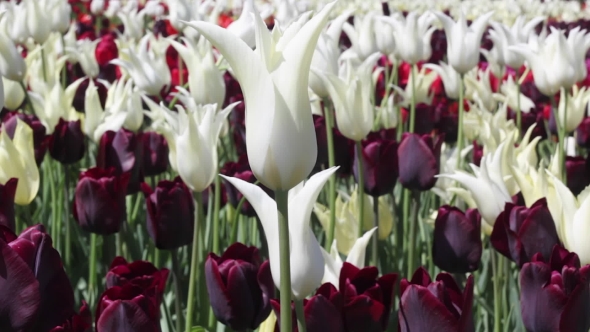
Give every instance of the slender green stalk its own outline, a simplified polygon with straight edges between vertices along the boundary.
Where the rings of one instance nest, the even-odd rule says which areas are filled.
[[[212,252],[218,254],[220,249],[219,240],[220,240],[219,219],[220,207],[221,185],[221,177],[216,175],[215,180],[215,186],[214,201],[212,227],[212,237],[213,235],[212,244]],[[216,319],[212,310],[209,310],[209,318],[208,325],[210,328],[210,330],[214,330],[216,322]]]
[[[335,215],[336,185],[336,178],[333,176],[328,179],[328,196],[329,194],[328,202],[330,211],[329,230],[325,244],[325,248],[328,252],[329,250],[334,238],[335,228]],[[324,103],[325,107],[324,112],[328,150],[328,166],[332,168],[335,164],[333,130],[332,131],[333,123],[332,111],[329,106],[329,101],[325,100]]]
[[[415,64],[411,66],[411,87],[412,93],[410,109],[410,120],[409,127],[408,131],[411,133],[414,133],[415,128],[415,124],[416,102],[416,96],[415,98],[416,90],[416,86],[415,88],[416,82],[416,71],[417,65]]]
[[[522,116],[520,98],[521,86],[519,81],[518,79],[516,83],[517,89],[517,104],[516,117],[517,127],[519,131],[519,137],[523,137],[522,124]]]
[[[196,288],[196,283],[198,259],[199,231],[198,233],[200,223],[204,222],[202,207],[202,196],[200,192],[194,194],[196,211],[195,216],[195,220],[193,233],[193,237],[189,278],[189,286],[187,303],[186,322],[185,331],[190,332],[191,330],[193,320]]]
[[[243,196],[240,200],[235,210],[235,214],[233,215],[231,228],[230,241],[229,243],[232,244],[236,242],[237,240],[238,229],[239,219],[241,215],[240,211],[245,201],[245,197]]]
[[[420,203],[420,192],[414,191],[416,192],[412,192],[412,201],[411,218],[409,228],[409,232],[408,259],[408,263],[407,276],[411,276],[413,274],[416,267],[416,249],[417,225],[419,221],[418,214]]]
[[[160,267],[161,263],[161,253],[159,249],[154,245],[154,266],[158,268]]]
[[[98,235],[95,233],[90,233],[90,250],[89,273],[88,282],[89,302],[89,307],[93,308],[95,303],[94,304],[96,294],[97,278],[97,239]]]
[[[173,280],[175,295],[175,302],[176,320],[175,325],[176,327],[176,331],[180,332],[182,329],[182,294],[183,294],[180,282],[181,278],[181,273],[180,266],[177,255],[178,255],[177,250],[171,250]],[[156,251],[160,251],[157,248]]]
[[[291,300],[291,288],[290,255],[288,207],[288,191],[276,190],[275,193],[275,198],[277,206],[279,229],[280,268],[280,273],[281,277],[280,284],[280,306],[282,309],[280,312],[280,331],[285,332],[292,331]]]
[[[376,231],[373,235],[372,243],[371,258],[373,266],[377,266],[379,265],[378,254],[378,231]],[[378,227],[379,225],[379,197],[375,196],[373,198],[373,227]]]
[[[494,325],[493,323],[494,332],[500,332],[502,319],[501,314],[501,304],[502,300],[499,270],[499,253],[490,249],[492,251],[491,256],[492,272],[492,276],[494,299]]]
[[[459,96],[458,124],[457,147],[457,154],[456,169],[458,170],[462,169],[463,161],[461,156],[461,152],[464,146],[463,128],[464,124],[463,125],[464,119],[463,121],[464,113],[464,90],[463,73],[460,77]]]
[[[558,108],[555,109],[555,116],[558,132],[558,159],[563,183],[566,183],[567,179],[567,173],[565,165],[565,157],[566,155],[565,146],[567,135],[566,129],[567,119],[567,115],[568,101],[569,93],[566,91],[564,94],[564,117],[563,121],[560,121]]]
[[[119,232],[115,233],[115,248],[116,250],[115,255],[118,256],[123,256],[123,241],[121,232],[122,230]]]
[[[71,265],[71,249],[72,244],[71,235],[71,223],[69,218],[71,209],[70,210],[69,181],[69,170],[66,164],[63,165],[64,179],[64,212],[63,214],[66,231],[65,248],[65,264],[68,271]]]
[[[357,192],[358,196],[358,214],[359,212],[358,219],[359,222],[358,227],[358,237],[362,236],[363,232],[364,210],[364,178],[363,155],[362,146],[361,141],[357,141],[355,146],[356,150],[357,159],[358,179],[358,188]]]
[[[295,304],[296,314],[298,325],[298,331],[301,332],[306,332],[306,326],[304,310],[303,300],[295,300]]]
[[[410,222],[410,214],[411,194],[410,190],[403,188],[402,207],[402,216],[403,220],[402,225],[402,232],[404,230],[408,231]],[[407,252],[409,244],[407,240],[408,236],[405,237],[406,241],[403,241],[405,235],[402,233],[399,238],[401,247],[401,253]]]

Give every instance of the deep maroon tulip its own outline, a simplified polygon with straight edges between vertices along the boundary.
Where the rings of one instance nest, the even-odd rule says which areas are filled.
[[[114,169],[105,170],[100,168],[92,168],[85,171],[81,172],[78,183],[76,187],[73,206],[73,211],[74,217],[82,228],[86,231],[103,235],[108,235],[113,234],[119,231],[121,225],[126,217],[126,207],[125,194],[129,178],[129,173],[125,173],[119,176],[115,175]]]
[[[335,126],[332,130],[333,135],[334,153],[334,163],[341,167],[336,171],[339,176],[349,176],[352,170],[353,155],[354,151],[354,142],[342,135],[340,131]],[[318,156],[316,161],[316,165],[314,169],[318,171],[322,169],[328,168],[329,157],[328,156],[328,146],[326,128],[325,118],[321,116],[315,115],[313,117],[314,121],[318,151]]]
[[[399,181],[404,187],[412,190],[423,191],[431,189],[436,182],[435,175],[439,174],[440,162],[440,154],[443,138],[439,136],[434,142],[430,135],[421,136],[417,134],[411,134],[405,133],[397,151],[399,166]]]
[[[159,304],[162,299],[168,276],[170,270],[163,268],[159,270],[151,263],[146,261],[136,261],[129,263],[122,257],[116,257],[111,264],[110,268],[106,276],[106,285],[107,289],[117,286],[123,286],[131,284],[142,289],[144,294],[154,298]]]
[[[52,246],[52,241],[41,224],[27,228],[18,237],[4,226],[0,226],[0,262],[2,262],[0,276],[0,331],[47,331],[63,323],[74,314],[74,294],[69,280],[63,268],[59,253]]]
[[[583,119],[583,120],[577,128],[576,131],[576,141],[579,146],[586,148],[590,148],[590,117],[587,117]]]
[[[191,243],[194,226],[194,212],[195,208],[191,191],[188,188],[180,178],[176,177],[173,181],[164,180],[159,182],[156,188],[153,191],[146,183],[142,183],[141,187],[144,192],[147,210],[147,229],[150,236],[158,249],[165,250],[171,250]]]
[[[436,281],[432,282],[427,271],[421,266],[414,274],[411,281],[403,279],[400,284],[401,294],[398,317],[401,332],[468,332],[475,331],[472,314],[473,294],[473,275],[468,277],[465,289],[461,291],[452,276],[446,273],[441,273],[437,276]]]
[[[446,205],[439,208],[437,217],[435,221],[432,251],[434,264],[445,271],[452,273],[465,273],[474,271],[478,269],[482,253],[481,228],[481,217],[476,209],[469,209],[464,213],[456,207]]]
[[[376,197],[384,195],[392,191],[398,177],[398,152],[397,154],[398,146],[396,140],[376,138],[370,135],[367,139],[362,141],[362,157],[364,176],[364,192],[372,196]],[[357,150],[355,149],[353,170],[355,179],[358,183],[358,157]]]
[[[540,253],[544,258],[548,259],[555,244],[559,244],[559,240],[553,219],[550,213],[545,199],[543,198],[534,203],[530,208],[515,205],[511,203],[507,203],[504,210],[497,218],[490,238],[492,246],[499,252],[515,262],[520,267],[525,263],[529,262],[535,254]]]
[[[476,166],[480,166],[482,157],[483,157],[483,146],[476,143],[478,142],[474,141],[473,142],[472,159],[472,163],[476,165]]]
[[[154,132],[145,132],[140,136],[143,144],[143,158],[142,169],[144,177],[149,177],[161,174],[167,170],[168,166],[168,159],[169,149],[168,144],[164,136]]]
[[[590,292],[589,288],[590,264],[580,268],[579,258],[573,253],[567,254],[565,249],[555,246],[548,264],[539,255],[535,255],[532,261],[523,265],[520,272],[521,296],[520,294],[521,313],[525,328],[531,332],[549,331],[562,332],[587,332],[590,328]]]
[[[138,192],[140,184],[143,180],[141,165],[143,159],[142,152],[143,145],[140,136],[126,129],[122,128],[116,132],[110,131],[105,132],[102,136],[99,145],[97,160],[97,167],[105,169],[114,168],[117,175],[119,175],[127,172],[131,174],[127,190],[127,194],[132,194]]]
[[[589,165],[588,160],[581,157],[566,157],[566,161],[565,163],[567,175],[567,186],[571,191],[576,196],[590,184],[590,169]]]
[[[378,278],[379,273],[376,267],[367,267],[360,269],[349,263],[345,262],[341,269],[339,281],[339,290],[344,296],[344,301],[342,309],[342,315],[346,331],[383,331],[387,329],[394,296],[395,286],[397,279],[397,274],[393,273],[386,274]]]
[[[7,132],[8,136],[13,139],[17,123],[17,118],[29,125],[33,132],[33,142],[36,162],[39,166],[44,158],[49,141],[49,136],[46,135],[46,128],[35,115],[28,115],[18,112],[9,112],[3,117],[4,128]]]
[[[49,141],[49,151],[52,158],[63,164],[71,164],[81,160],[84,155],[85,149],[85,136],[81,129],[81,124],[80,120],[76,121],[66,121],[60,118]]]
[[[454,143],[457,141],[458,125],[458,114],[455,108],[458,107],[457,102],[453,101],[443,98],[436,105],[435,111],[437,115],[437,121],[435,127],[440,134],[444,134],[444,141],[447,143]]]
[[[271,309],[270,300],[274,295],[274,285],[270,270],[270,265],[267,260],[261,264],[258,249],[254,247],[248,247],[240,243],[234,243],[220,257],[211,252],[208,256],[205,263],[205,278],[210,301],[213,312],[218,320],[232,329],[237,331],[249,329],[254,330],[268,317]]]
[[[414,132],[421,135],[425,135],[431,133],[435,126],[436,117],[436,113],[435,106],[424,103],[419,103],[421,104],[416,105],[416,110],[415,125]]]
[[[160,332],[159,302],[154,298],[145,294],[141,288],[135,285],[129,283],[123,286],[115,286],[105,291],[99,299],[96,311],[96,332],[111,332],[115,331],[126,332],[133,332],[137,331],[148,332]]]
[[[15,228],[14,199],[15,195],[18,181],[16,178],[12,178],[3,185],[0,185],[0,225],[8,227],[13,232]]]
[[[89,85],[91,80],[97,89],[97,91],[102,108],[104,109],[106,101],[108,91],[106,86],[100,81],[92,78],[86,77],[81,83],[76,90],[73,100],[72,105],[77,112],[85,113],[85,109],[86,91]]]
[[[335,332],[342,332],[346,331],[344,326],[341,312],[343,303],[343,294],[338,291],[332,283],[323,283],[317,290],[314,296],[308,299],[303,299],[306,328],[308,332],[324,332],[328,331]],[[278,331],[280,323],[280,304],[279,300],[273,299],[271,303],[277,319],[275,331]],[[293,332],[298,332],[294,303],[292,303],[292,314]]]
[[[90,310],[86,302],[82,300],[82,305],[78,313],[76,313],[70,318],[65,322],[59,326],[57,326],[48,332],[90,332],[92,329],[92,318]]]

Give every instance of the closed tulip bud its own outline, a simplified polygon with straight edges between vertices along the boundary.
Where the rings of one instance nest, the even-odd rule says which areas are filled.
[[[114,168],[116,176],[126,173],[130,173],[129,183],[127,187],[127,194],[132,194],[138,192],[140,183],[144,180],[141,168],[143,157],[142,144],[140,135],[134,133],[121,127],[117,132],[109,131],[105,132],[102,136],[99,145],[98,154],[96,162],[98,167],[104,169]]]
[[[317,156],[315,135],[308,92],[308,81],[311,62],[315,47],[321,31],[335,2],[327,5],[316,15],[304,24],[310,15],[303,15],[284,36],[276,26],[271,34],[259,14],[254,10],[255,39],[261,43],[256,46],[255,52],[245,43],[230,32],[218,26],[202,22],[192,22],[187,25],[194,27],[215,46],[230,64],[247,100],[246,133],[246,142],[250,165],[257,179],[272,190],[289,190],[305,179],[313,168]]]
[[[469,209],[464,213],[456,207],[446,205],[438,208],[438,214],[435,221],[434,230],[432,251],[434,264],[444,271],[451,273],[465,273],[474,271],[479,268],[482,252],[481,227],[481,217],[476,209]]]
[[[74,121],[64,121],[61,117],[53,132],[49,140],[49,152],[52,158],[63,164],[71,164],[81,160],[84,155],[85,149],[85,137],[81,129],[81,124],[80,120]]]
[[[567,180],[567,186],[574,195],[579,195],[590,183],[590,169],[589,160],[585,159],[581,157],[566,157],[565,168],[566,166]]]
[[[168,144],[164,136],[154,132],[145,132],[141,134],[141,139],[143,146],[143,162],[141,168],[145,177],[150,177],[158,175],[164,172],[168,169],[168,159],[169,149]]]
[[[159,270],[151,263],[147,261],[136,261],[129,263],[122,257],[116,257],[111,264],[109,270],[106,275],[106,288],[108,289],[119,286],[122,287],[131,284],[142,289],[145,294],[155,298],[158,303],[161,302],[164,292],[169,273],[169,270],[165,268]]]
[[[513,261],[520,267],[531,260],[534,254],[538,254],[547,259],[550,257],[552,249],[555,245],[560,243],[553,219],[550,213],[545,199],[541,199],[534,204],[529,208],[507,203],[504,211],[498,216],[492,232],[490,240],[493,247],[499,252]]]
[[[15,203],[21,205],[28,205],[35,197],[39,188],[40,180],[38,167],[35,161],[33,130],[21,120],[17,119],[13,139],[10,139],[5,124],[0,136],[0,183],[5,183],[12,178],[19,178],[15,199]]]
[[[59,253],[52,246],[52,241],[42,225],[28,227],[18,237],[5,227],[0,225],[0,259],[3,263],[0,281],[0,331],[48,331],[71,317],[74,313],[74,294],[69,280],[63,268]]]
[[[248,247],[240,243],[234,243],[219,257],[213,253],[209,254],[205,262],[205,278],[210,301],[213,312],[218,320],[232,329],[237,331],[249,329],[254,330],[267,318],[271,311],[270,300],[274,295],[274,286],[270,269],[270,265],[268,261],[261,263],[257,247]]]
[[[82,229],[86,231],[103,235],[107,235],[117,233],[126,217],[126,206],[125,195],[130,176],[128,172],[117,176],[113,168],[106,170],[99,168],[91,168],[81,173],[75,190],[73,206],[73,213],[74,217],[78,222]]]
[[[129,331],[159,332],[160,328],[159,305],[158,301],[152,296],[144,294],[143,288],[130,283],[123,286],[117,286],[107,289],[100,297],[97,305],[96,314],[96,332]]]
[[[49,136],[46,135],[46,128],[35,115],[28,115],[17,112],[10,112],[4,116],[3,123],[4,121],[4,128],[7,132],[8,136],[13,140],[19,119],[26,124],[33,130],[33,142],[35,158],[37,165],[40,165],[44,158],[49,141]]]
[[[584,148],[590,148],[590,117],[585,117],[582,121],[577,128],[575,133],[576,141],[577,145]]]
[[[95,54],[96,60],[99,66],[103,67],[108,66],[110,62],[118,57],[118,48],[114,38],[111,34],[107,34],[101,38],[95,49]]]
[[[390,313],[393,303],[395,289],[398,275],[394,273],[391,273],[378,277],[379,273],[377,267],[366,267],[361,269],[347,262],[344,262],[340,273],[339,288],[344,296],[342,311],[342,316],[344,320],[344,326],[351,331],[385,331],[388,326]]]
[[[580,261],[574,253],[569,254],[556,245],[550,259],[546,260],[533,256],[533,261],[523,265],[520,272],[520,286],[521,290],[520,299],[522,320],[527,331],[535,332],[546,331],[559,331],[586,332],[590,327],[590,317],[587,313],[590,309],[590,292],[589,288],[590,264],[580,268]]]
[[[433,283],[427,271],[420,267],[414,274],[411,280],[403,279],[400,284],[400,290],[401,294],[398,317],[401,332],[419,331],[430,331],[453,332],[459,331],[468,332],[475,331],[472,314],[474,281],[472,274],[467,278],[467,282],[462,292],[451,275],[446,273],[440,273]]]
[[[0,225],[8,228],[12,231],[16,230],[15,229],[15,221],[14,202],[18,179],[14,178],[10,178],[4,185],[0,185]]]
[[[337,332],[342,332],[346,331],[342,317],[343,294],[338,291],[335,286],[330,283],[323,283],[317,290],[314,296],[303,300],[305,320],[307,331],[312,332],[330,331]],[[280,316],[280,302],[274,299],[270,301],[277,318]],[[294,305],[292,304],[291,309],[293,313],[292,323],[293,323],[292,331],[298,331]],[[276,319],[276,331],[280,324],[280,319]]]
[[[172,181],[164,180],[159,182],[156,188],[152,189],[146,183],[142,183],[141,188],[145,196],[147,211],[147,229],[150,236],[158,249],[169,250],[183,246],[191,243],[194,224],[194,212],[195,208],[191,192],[178,176]]]
[[[439,174],[440,164],[440,154],[443,138],[439,135],[434,142],[432,137],[428,135],[421,136],[417,134],[405,134],[397,150],[399,166],[399,181],[404,187],[412,190],[425,191],[431,189],[436,182],[435,175]]]
[[[369,195],[374,196],[381,196],[390,193],[395,185],[398,177],[398,145],[396,141],[389,139],[383,139],[376,137],[368,137],[367,140],[362,141],[362,159],[364,175],[364,192]],[[353,165],[353,169],[355,178],[358,182],[358,163],[357,161],[359,157],[355,148],[355,161]]]

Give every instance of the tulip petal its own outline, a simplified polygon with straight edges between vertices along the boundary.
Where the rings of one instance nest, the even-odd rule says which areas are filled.
[[[377,229],[377,226],[368,231],[362,236],[356,240],[345,261],[359,268],[363,268],[365,265],[365,258],[366,248],[370,241],[373,235]]]
[[[458,331],[457,320],[441,302],[438,298],[425,287],[413,284],[410,284],[405,290],[401,297],[400,302],[399,319],[400,331],[405,332],[421,331],[422,332],[454,332]]]

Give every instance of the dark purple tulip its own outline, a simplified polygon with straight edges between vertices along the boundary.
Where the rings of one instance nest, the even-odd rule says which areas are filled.
[[[434,264],[445,271],[452,273],[465,273],[474,271],[478,269],[482,253],[481,228],[481,217],[476,209],[469,209],[464,213],[456,207],[446,205],[439,208],[437,217],[435,221],[432,251]]]
[[[3,185],[0,185],[0,225],[8,227],[12,231],[14,231],[15,227],[14,199],[17,187],[18,179],[12,178]]]
[[[523,206],[517,206],[511,203],[507,203],[503,212],[497,218],[490,239],[492,245],[498,252],[512,260],[520,267],[525,263],[529,262],[535,254],[540,253],[545,259],[549,258],[553,248],[556,244],[559,244],[559,240],[553,219],[550,213],[545,199],[543,198],[534,203],[529,209]]]
[[[433,130],[435,126],[436,117],[436,113],[435,106],[424,103],[419,103],[421,104],[416,105],[416,111],[415,124],[414,133],[422,135],[430,134]]]
[[[73,213],[74,217],[78,222],[82,229],[86,231],[103,235],[108,235],[117,233],[126,217],[126,207],[125,194],[129,178],[129,173],[125,173],[119,176],[115,174],[114,169],[105,170],[100,168],[91,168],[81,173],[76,187],[73,206]]]
[[[404,187],[412,190],[423,191],[431,189],[436,182],[435,175],[439,174],[440,162],[440,154],[443,138],[439,136],[434,143],[431,135],[406,134],[405,133],[397,151],[399,166],[399,181]]]
[[[97,167],[105,169],[114,168],[116,176],[128,172],[130,175],[129,184],[127,190],[127,194],[132,194],[138,192],[140,184],[143,180],[142,170],[140,170],[142,158],[142,149],[143,145],[140,136],[126,129],[122,128],[116,132],[110,131],[105,132],[102,136],[99,145],[97,160]]]
[[[364,192],[369,195],[376,197],[390,193],[395,185],[398,177],[398,152],[397,154],[398,146],[396,140],[378,138],[369,134],[366,140],[362,140],[362,157],[364,176]],[[357,150],[355,149],[353,170],[355,179],[358,183],[358,159]]]
[[[96,311],[96,332],[111,332],[115,331],[126,332],[134,332],[138,331],[147,332],[160,332],[160,327],[159,304],[156,299],[148,295],[144,294],[143,289],[133,284],[129,283],[123,286],[115,286],[105,291],[99,299]]]
[[[567,175],[567,186],[571,191],[576,196],[590,184],[590,169],[589,165],[588,160],[581,157],[566,157],[566,161],[565,163]]]
[[[351,158],[354,152],[354,142],[342,135],[340,131],[335,127],[332,128],[334,149],[334,163],[341,167],[336,171],[339,176],[346,176],[351,175],[353,158]],[[318,171],[322,169],[328,168],[328,146],[326,128],[325,118],[321,116],[315,115],[313,117],[314,121],[318,151],[318,156],[316,161],[316,165],[314,169]]]
[[[267,260],[261,264],[258,249],[254,247],[248,247],[240,243],[233,243],[220,257],[211,252],[208,256],[205,263],[205,278],[211,306],[216,318],[222,323],[237,331],[249,329],[254,330],[267,318],[271,310],[270,300],[274,295],[274,285],[270,270],[270,265]]]
[[[472,163],[476,165],[476,166],[480,166],[481,160],[483,156],[483,146],[476,143],[478,142],[474,141],[473,142],[472,159]]]
[[[332,283],[323,283],[317,290],[314,296],[309,299],[304,299],[304,311],[306,327],[308,332],[324,332],[329,331],[338,332],[342,332],[346,331],[344,326],[341,312],[343,303],[343,294],[338,291]],[[275,330],[279,330],[280,320],[280,302],[274,298],[271,303],[277,319]],[[293,332],[298,332],[298,330],[294,304],[292,304],[292,312]]]
[[[49,151],[52,158],[63,164],[71,164],[81,160],[84,155],[85,149],[85,136],[81,129],[81,124],[80,120],[76,121],[66,121],[60,118],[49,141]]]
[[[590,264],[580,268],[579,259],[574,253],[565,255],[566,250],[555,245],[549,264],[536,254],[532,261],[523,265],[520,272],[520,278],[521,294],[520,298],[522,318],[526,329],[531,332],[550,331],[587,332],[590,328],[590,292],[589,288]]]
[[[590,148],[590,117],[585,117],[577,128],[576,131],[576,141],[579,146],[585,148]]]
[[[106,276],[106,285],[107,289],[117,286],[123,286],[131,284],[142,289],[144,294],[152,297],[157,300],[159,304],[162,299],[169,273],[168,269],[163,268],[159,270],[151,263],[146,261],[136,261],[129,263],[122,257],[116,257],[111,264],[110,268]]]
[[[169,149],[168,144],[164,136],[154,132],[143,132],[141,138],[143,145],[143,161],[142,168],[144,177],[149,177],[158,175],[166,171],[168,167],[168,159]]]
[[[382,331],[387,330],[397,278],[397,274],[391,273],[378,277],[379,272],[376,267],[367,267],[360,269],[349,263],[345,262],[341,269],[339,281],[339,287],[340,291],[344,296],[344,303],[342,309],[342,315],[346,331]]]
[[[18,237],[4,226],[0,226],[0,261],[2,265],[0,276],[0,331],[47,331],[63,323],[74,314],[74,294],[69,280],[63,268],[59,253],[52,246],[52,241],[41,224],[27,228]]]
[[[92,318],[90,310],[86,302],[82,300],[82,305],[78,313],[74,313],[73,316],[66,321],[62,324],[53,328],[48,332],[88,332],[92,331]]]
[[[437,276],[436,281],[432,282],[427,271],[420,267],[414,274],[411,281],[403,278],[400,284],[401,294],[398,317],[401,332],[468,332],[475,331],[472,314],[473,294],[473,275],[468,277],[465,289],[461,291],[452,276],[446,273],[441,273]]]
[[[455,143],[457,139],[458,125],[458,116],[457,109],[458,107],[457,102],[448,99],[445,97],[440,99],[435,108],[436,116],[437,122],[436,120],[435,128],[441,136],[444,134],[444,141],[447,143]]]
[[[35,115],[28,115],[17,112],[9,112],[3,117],[4,127],[8,135],[13,140],[18,118],[30,126],[33,132],[33,142],[36,162],[39,166],[44,158],[49,141],[49,136],[46,135],[46,128]]]
[[[146,183],[142,183],[141,187],[144,192],[147,210],[147,230],[158,249],[165,250],[171,250],[192,243],[192,238],[194,223],[194,212],[195,208],[191,191],[188,188],[180,178],[176,177],[173,181],[164,180],[159,182],[156,188],[153,191]]]

